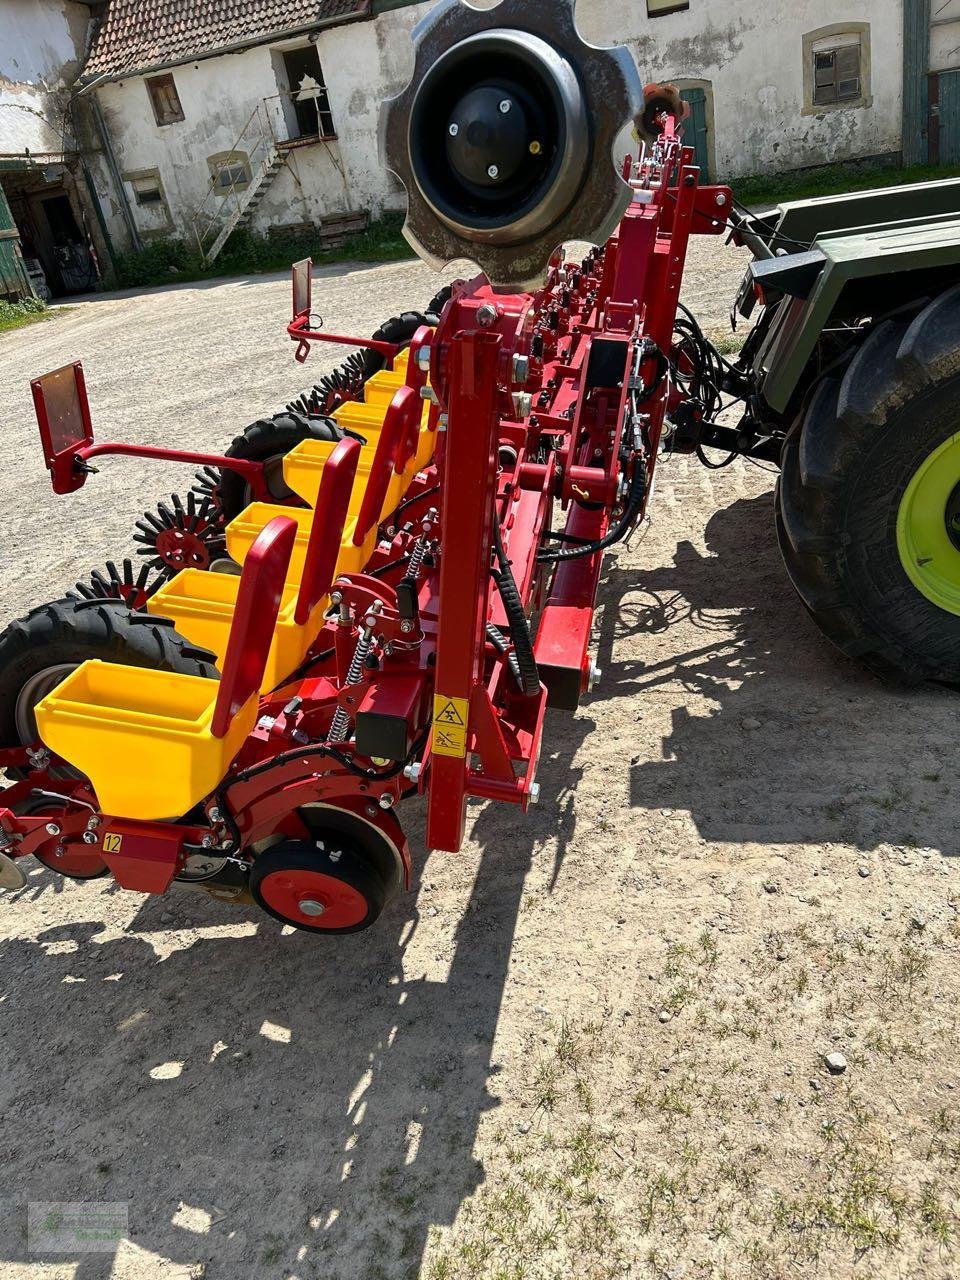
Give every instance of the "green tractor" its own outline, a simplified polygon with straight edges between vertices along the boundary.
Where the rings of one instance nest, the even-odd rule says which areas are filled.
[[[674,433],[677,447],[694,451],[713,465],[703,446],[774,461],[782,468],[775,498],[779,544],[792,582],[814,620],[839,649],[883,676],[912,684],[928,680],[960,685],[960,179],[785,204],[767,216],[734,214],[735,238],[755,253],[734,310],[734,317],[756,320],[737,361],[727,364],[694,324],[679,335],[692,400],[703,412],[681,416]],[[736,427],[718,421],[719,391],[732,393],[744,406]]]

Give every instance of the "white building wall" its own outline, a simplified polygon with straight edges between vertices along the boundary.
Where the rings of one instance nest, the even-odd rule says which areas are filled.
[[[65,96],[63,91],[75,78],[85,51],[90,12],[86,5],[68,0],[1,0],[0,5],[0,154],[21,155],[28,148],[32,154],[61,154]]]
[[[938,72],[960,68],[960,0],[939,0],[934,6],[931,24],[931,71]]]
[[[166,208],[136,206],[132,188],[126,187],[132,213],[142,235],[183,234],[192,215],[206,200],[210,173],[206,158],[235,148],[242,130],[264,99],[282,135],[282,110],[275,96],[281,91],[282,72],[278,77],[276,53],[304,43],[300,41],[267,45],[172,68],[185,120],[158,127],[143,77],[102,84],[96,89],[120,171],[128,175],[158,169],[166,200]],[[368,209],[374,214],[403,205],[402,189],[379,167],[377,132],[380,104],[388,92],[401,88],[413,65],[409,31],[430,3],[389,13],[377,21],[340,26],[323,32],[318,43],[319,59],[331,104],[338,140],[290,149],[287,162],[260,203],[253,225],[258,230],[311,221],[339,213]],[[104,210],[114,234],[123,239],[125,232],[116,201],[107,201]]]
[[[626,44],[637,61],[643,79],[705,82],[710,99],[716,178],[793,168],[900,150],[902,59],[902,0],[818,0],[769,0],[761,6],[738,0],[692,0],[690,10],[649,20],[643,0],[578,0],[577,17],[583,36],[599,44]],[[401,88],[412,70],[411,28],[433,7],[427,2],[388,12],[377,19],[322,31],[317,46],[339,139],[327,147],[317,144],[295,150],[257,211],[254,227],[260,229],[298,223],[349,210],[368,209],[374,214],[404,205],[401,188],[380,167],[377,137],[381,101]],[[242,128],[259,102],[279,92],[277,62],[268,45],[237,54],[223,55],[173,69],[185,121],[158,127],[142,77],[97,88],[122,172],[159,169],[169,212],[134,207],[133,213],[145,235],[174,228],[182,234],[190,212],[204,202],[209,178],[208,156],[233,149]],[[804,113],[804,34],[845,21],[870,23],[872,105]]]
[[[276,116],[279,102],[263,103],[280,92],[269,47],[264,46],[172,69],[185,120],[160,127],[156,122],[147,88],[142,76],[105,84],[96,89],[120,171],[129,175],[158,169],[169,213],[178,232],[206,198],[211,176],[207,158],[236,148],[240,134],[259,105]],[[318,145],[292,153],[290,168],[281,171],[261,209],[260,226],[318,220],[323,214],[349,207],[339,170],[325,147]],[[144,236],[172,230],[162,209],[137,206],[129,184],[126,191],[139,228]],[[260,125],[253,125],[242,148],[254,155]]]
[[[758,5],[738,0],[692,0],[688,10],[648,20],[643,0],[579,0],[576,19],[584,36],[596,42],[624,44],[632,51],[644,80],[708,80],[712,89],[717,177],[725,179],[757,172],[783,170],[899,151],[901,145],[902,75],[902,0],[768,0]],[[804,35],[832,24],[870,23],[872,106],[804,114]]]

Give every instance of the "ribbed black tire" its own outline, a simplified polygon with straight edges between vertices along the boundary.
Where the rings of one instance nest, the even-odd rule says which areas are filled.
[[[391,318],[385,321],[372,336],[374,340],[388,342],[404,346],[408,345],[419,328],[430,323],[427,316],[420,312],[410,311]],[[386,360],[384,356],[372,349],[366,349],[364,355],[363,382],[367,380],[386,366]]]
[[[453,284],[448,284],[438,291],[425,309],[425,314],[430,322],[439,320],[441,313],[452,296]]]
[[[192,645],[174,629],[173,621],[130,611],[122,601],[67,599],[37,607],[24,617],[10,624],[0,635],[0,748],[31,744],[22,740],[16,724],[16,707],[21,691],[43,671],[63,666],[76,666],[88,659],[217,679],[214,654]]]
[[[268,480],[272,501],[285,505],[303,505],[283,482],[281,465],[283,456],[305,440],[340,441],[344,433],[334,420],[326,418],[308,418],[302,414],[286,411],[271,418],[256,421],[234,440],[225,453],[229,457],[266,463],[268,470]],[[246,481],[236,473],[224,469],[220,484],[220,496],[226,524],[236,518],[252,501],[251,491]]]
[[[871,331],[846,368],[823,378],[813,391],[804,414],[785,442],[777,500],[777,533],[788,572],[806,608],[829,639],[842,650],[885,678],[913,684],[931,680],[960,685],[960,619],[927,599],[908,578],[899,555],[896,528],[901,501],[913,475],[932,452],[960,429],[960,290],[957,286],[929,303],[912,322],[888,319]]]

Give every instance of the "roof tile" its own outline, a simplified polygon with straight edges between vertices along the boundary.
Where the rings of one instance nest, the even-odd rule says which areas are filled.
[[[176,64],[232,46],[256,42],[289,31],[369,14],[371,0],[110,0],[105,17],[96,33],[83,77],[129,74],[155,67]]]

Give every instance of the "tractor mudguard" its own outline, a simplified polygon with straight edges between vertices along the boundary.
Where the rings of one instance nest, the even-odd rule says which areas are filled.
[[[810,247],[824,258],[818,270],[803,250],[801,227],[805,232],[812,224],[798,221],[789,205],[782,211],[776,235],[791,236],[789,256],[752,264],[748,277],[752,296],[754,279],[769,273],[772,289],[783,293],[754,357],[753,370],[764,402],[775,415],[787,412],[824,330],[839,316],[850,319],[887,314],[898,306],[942,289],[954,273],[960,276],[960,216],[956,211],[837,229],[829,228],[829,218]],[[889,211],[895,206],[847,197],[839,205],[847,213]],[[950,187],[953,200],[960,199],[960,183],[933,184]],[[880,192],[862,195],[881,197]]]

